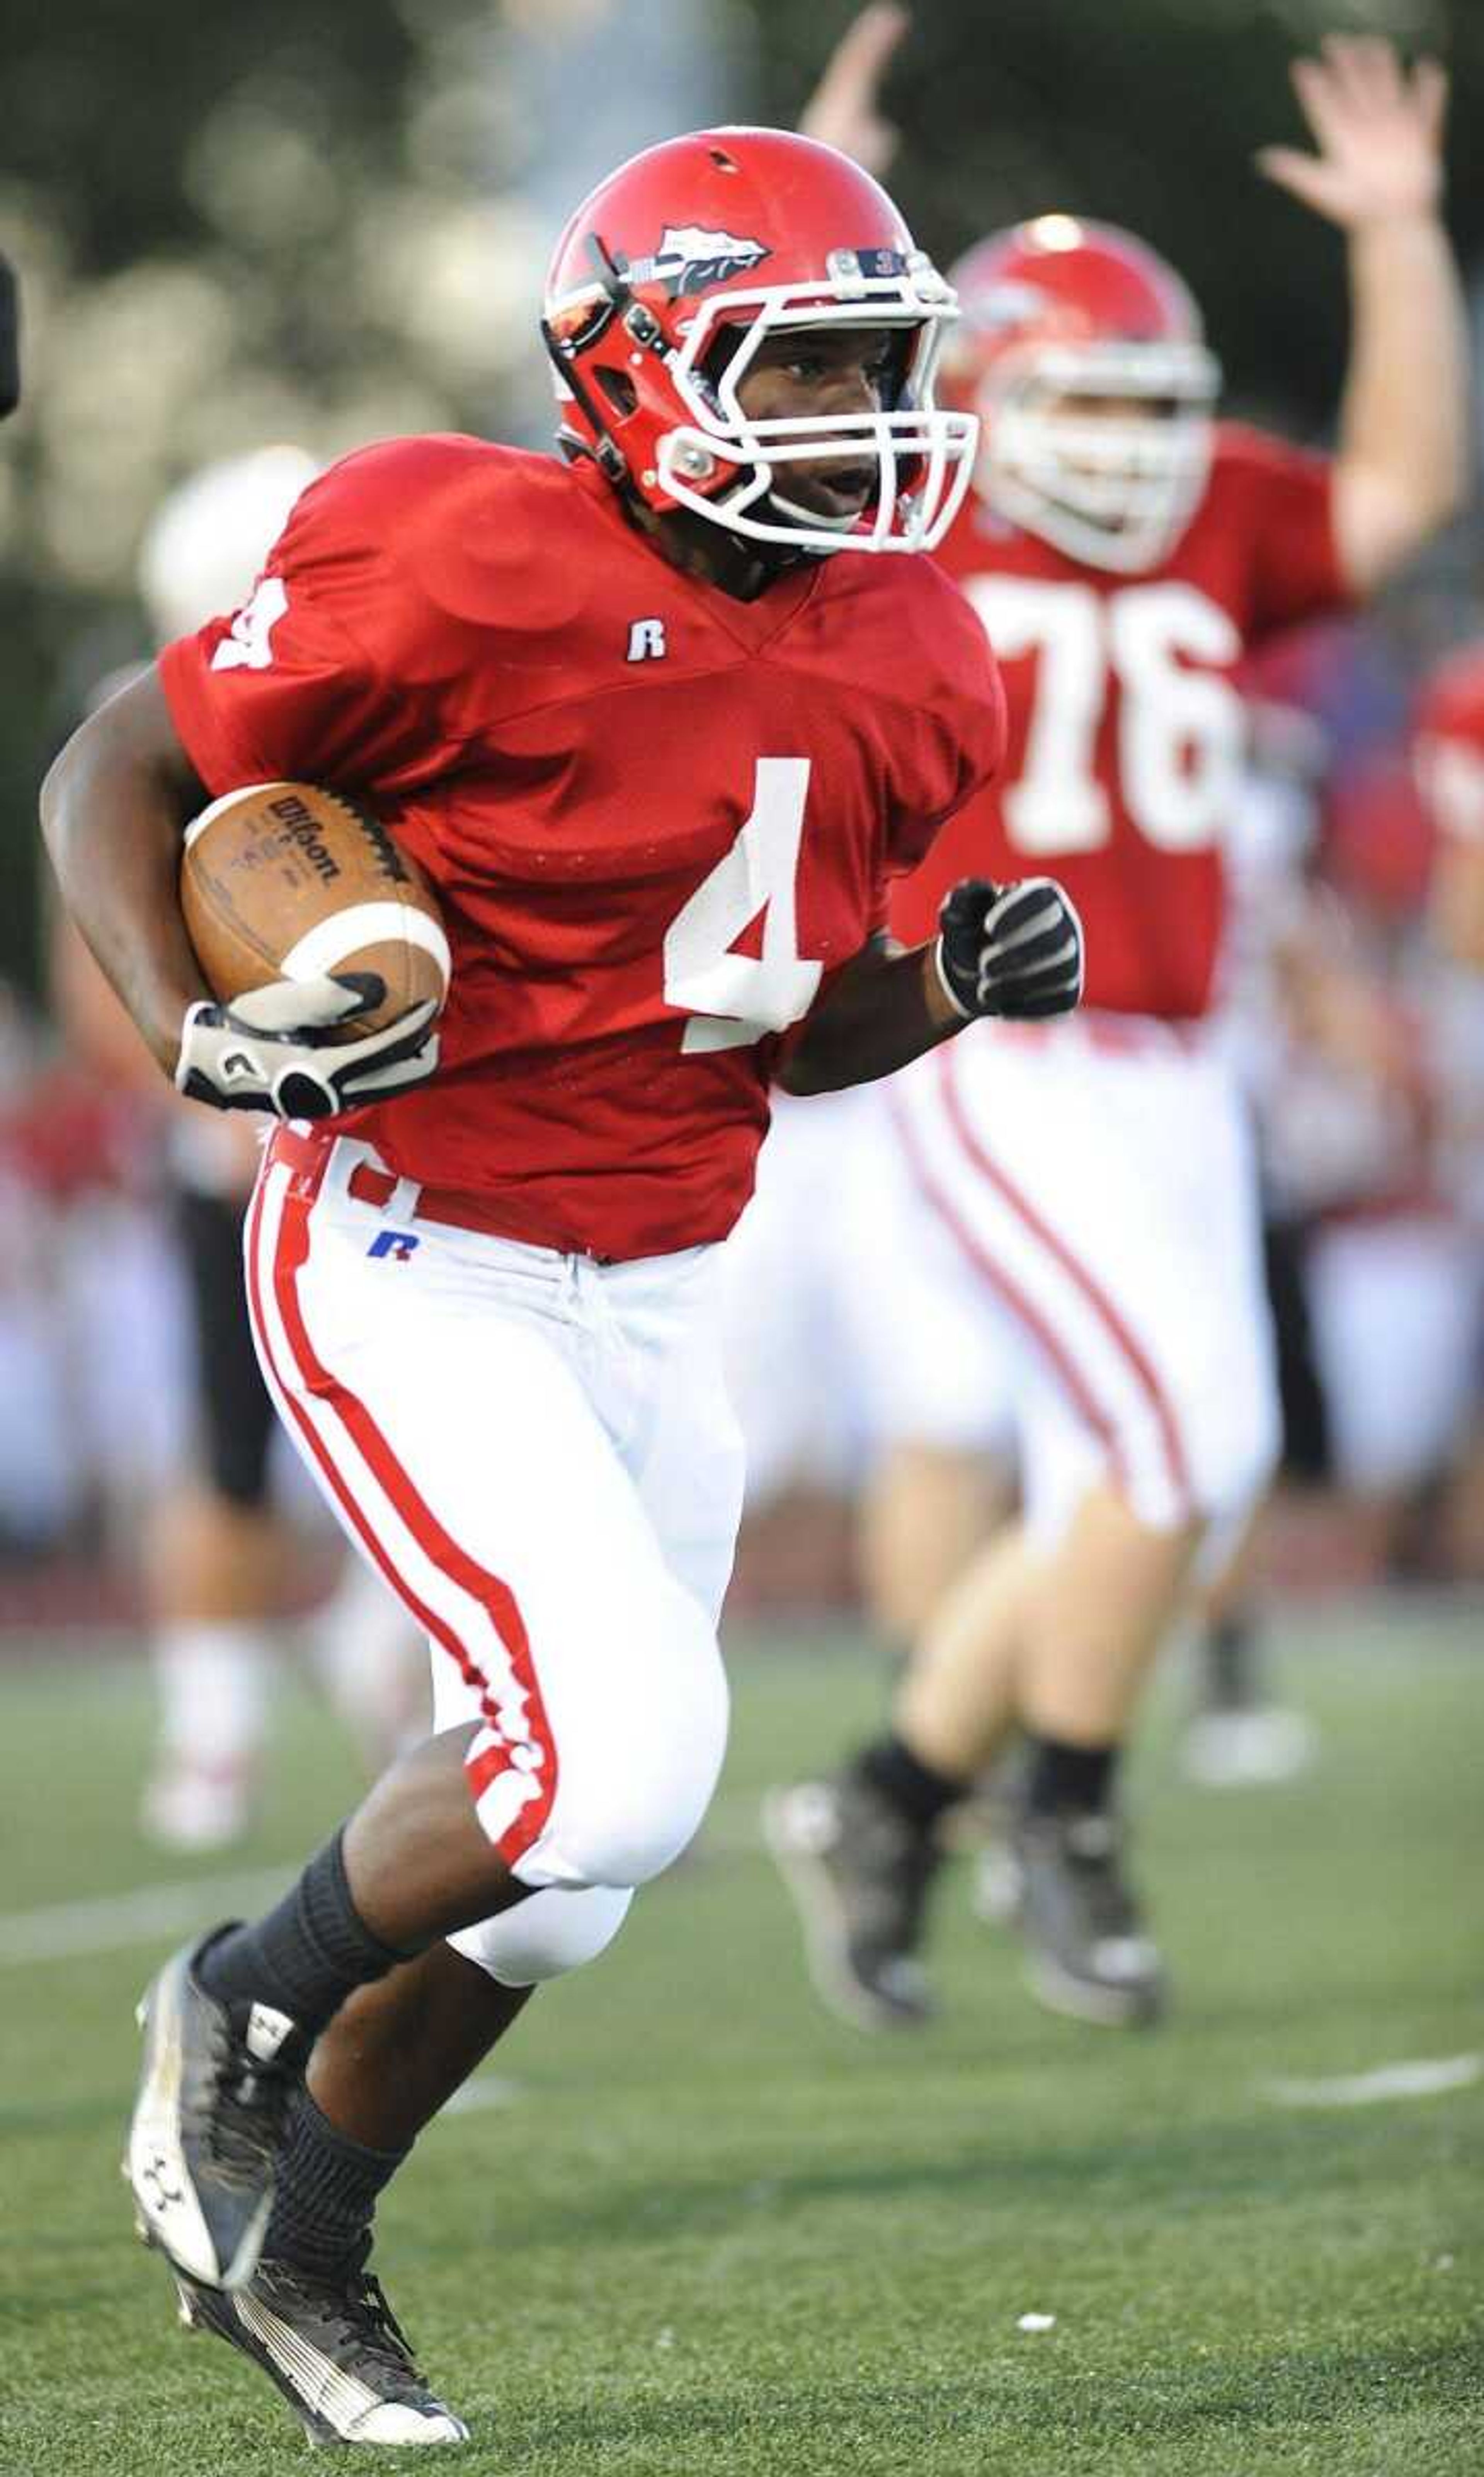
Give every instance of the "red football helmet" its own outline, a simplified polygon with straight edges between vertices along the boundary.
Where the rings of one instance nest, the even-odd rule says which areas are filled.
[[[593,456],[612,482],[661,513],[683,507],[750,539],[812,551],[931,549],[947,528],[969,481],[978,426],[970,413],[935,410],[932,378],[944,328],[956,313],[951,289],[913,241],[892,201],[871,178],[837,150],[789,132],[724,127],[660,143],[622,165],[576,211],[558,243],[547,283],[542,332],[555,367],[564,451]],[[764,338],[784,329],[883,328],[902,338],[890,402],[874,413],[750,420],[738,390]],[[865,513],[834,520],[792,503],[778,488],[779,467],[832,458],[875,467],[879,487]]]
[[[1158,564],[1182,534],[1204,491],[1211,450],[1211,413],[1220,385],[1220,367],[1203,343],[1200,314],[1183,280],[1156,254],[1126,232],[1063,214],[1047,214],[978,243],[951,271],[964,319],[944,382],[952,399],[979,411],[983,426],[977,487],[995,511],[1079,559],[1106,568],[1136,572]]]

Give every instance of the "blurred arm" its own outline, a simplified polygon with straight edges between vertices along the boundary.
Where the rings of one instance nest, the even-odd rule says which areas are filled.
[[[1469,479],[1469,348],[1466,313],[1453,255],[1440,214],[1446,79],[1437,63],[1424,60],[1406,75],[1388,41],[1327,38],[1321,60],[1295,63],[1293,81],[1318,152],[1268,147],[1257,157],[1259,170],[1346,232],[1353,324],[1335,475],[1335,523],[1342,566],[1353,590],[1371,592],[1463,504]]]
[[[165,1074],[174,1073],[183,1019],[187,1007],[209,996],[181,916],[178,888],[182,827],[206,797],[177,736],[153,665],[89,716],[56,758],[40,791],[42,828],[63,901],[88,946]]]
[[[799,131],[846,154],[876,177],[889,170],[898,146],[898,132],[883,115],[879,100],[882,81],[910,25],[910,12],[890,0],[875,0],[859,12],[836,48],[799,119]]]
[[[1445,838],[1440,844],[1435,863],[1429,902],[1429,922],[1438,945],[1452,961],[1484,972],[1484,841],[1468,842]]]
[[[1428,926],[1438,946],[1448,959],[1476,970],[1484,970],[1484,748],[1473,735],[1422,728],[1415,752],[1416,778],[1424,812],[1433,829],[1433,860],[1428,900]]]

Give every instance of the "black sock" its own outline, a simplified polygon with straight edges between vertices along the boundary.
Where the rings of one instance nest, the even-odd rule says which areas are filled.
[[[297,2092],[280,2156],[274,2203],[264,2248],[265,2259],[288,2261],[312,2273],[330,2278],[359,2265],[366,2246],[377,2199],[411,2152],[375,2150],[355,2140],[331,2124],[303,2088]]]
[[[968,1795],[972,1782],[952,1778],[925,1764],[893,1732],[861,1755],[853,1768],[903,1815],[923,1830],[929,1830],[944,1811]]]
[[[1206,1638],[1206,1694],[1209,1707],[1220,1712],[1238,1712],[1257,1703],[1255,1627],[1251,1615],[1245,1612],[1225,1616],[1211,1627]]]
[[[1086,1746],[1033,1734],[1027,1740],[1029,1757],[1025,1794],[1028,1811],[1035,1815],[1066,1812],[1101,1813],[1111,1805],[1121,1748],[1117,1742],[1099,1746]]]
[[[227,1930],[205,1950],[196,1972],[206,1991],[223,2003],[264,2003],[284,2013],[313,2037],[322,2029],[356,1987],[379,1979],[406,1956],[384,1944],[362,1921],[350,1893],[341,1852],[341,1833],[338,1833],[311,1861],[286,1897],[259,1922]]]

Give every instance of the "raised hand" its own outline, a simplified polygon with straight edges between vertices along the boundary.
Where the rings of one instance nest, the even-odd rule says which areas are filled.
[[[895,156],[900,135],[880,112],[880,88],[890,63],[910,26],[910,13],[893,0],[874,0],[860,12],[838,45],[799,120],[800,133],[839,148],[874,175],[884,174]]]
[[[1335,36],[1324,38],[1321,59],[1300,59],[1292,65],[1293,85],[1318,151],[1312,154],[1281,145],[1263,148],[1255,158],[1258,171],[1342,228],[1354,231],[1368,224],[1431,215],[1437,209],[1443,186],[1443,130],[1447,91],[1446,74],[1436,61],[1424,58],[1407,72],[1392,44],[1381,38]]]

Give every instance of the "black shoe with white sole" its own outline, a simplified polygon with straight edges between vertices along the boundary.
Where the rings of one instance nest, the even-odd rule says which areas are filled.
[[[943,1859],[936,1834],[905,1817],[869,1780],[853,1767],[830,1780],[801,1783],[767,1794],[763,1816],[766,1841],[800,1915],[810,1974],[824,2004],[853,2026],[871,2029],[920,2024],[933,2013],[932,1997],[918,1953],[924,1933],[927,1897]]]
[[[143,2066],[124,2164],[141,2238],[165,2255],[177,2272],[212,2288],[237,2289],[251,2277],[263,2245],[272,2203],[274,2165],[291,2091],[301,2076],[311,2042],[285,2014],[262,2004],[228,2006],[207,1993],[195,1976],[195,1964],[216,1932],[180,1950],[150,1984],[138,2011],[145,2040]]]
[[[466,2442],[468,2428],[428,2389],[376,2278],[364,2267],[371,2241],[368,2236],[357,2259],[337,2276],[314,2273],[285,2260],[262,2260],[249,2283],[229,2293],[178,2277],[181,2319],[190,2329],[219,2336],[266,2374],[299,2416],[313,2443],[390,2447]]]
[[[1124,1870],[1122,1831],[1114,1817],[1094,1811],[1021,1814],[1008,1851],[1015,1889],[1003,1912],[1019,1932],[1026,1952],[1026,1976],[1034,1993],[1052,2010],[1107,2026],[1148,2026],[1164,2010],[1167,1989],[1162,1958],[1144,1927],[1139,1906]]]

